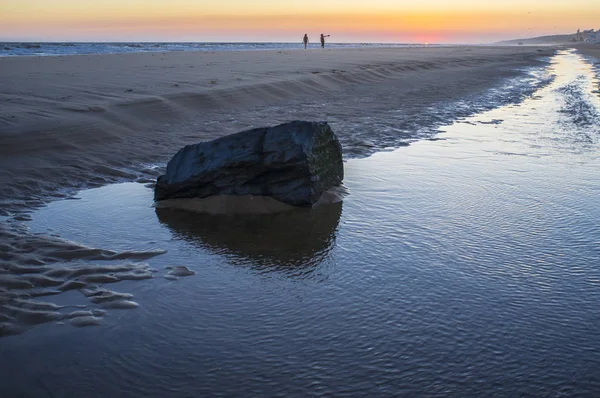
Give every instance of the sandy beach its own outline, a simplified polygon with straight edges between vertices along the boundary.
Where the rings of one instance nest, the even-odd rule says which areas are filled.
[[[0,139],[0,199],[4,204],[0,210],[4,216],[42,202],[68,189],[96,186],[120,179],[152,181],[157,172],[142,165],[163,163],[182,145],[216,137],[253,127],[296,119],[329,120],[343,143],[346,156],[363,156],[383,147],[397,145],[393,140],[385,140],[378,131],[347,131],[337,120],[369,116],[383,108],[430,105],[481,90],[500,78],[510,75],[509,67],[526,66],[553,52],[550,48],[450,47],[446,48],[356,49],[317,51],[254,51],[195,53],[162,53],[0,58]],[[320,107],[334,96],[340,105]],[[378,97],[381,103],[363,100]]]
[[[600,165],[600,65],[573,49],[558,48],[552,56],[539,58],[537,50],[516,48],[517,53],[463,48],[420,62],[426,50],[397,52],[407,60],[376,65],[365,58],[363,64],[340,66],[340,60],[328,59],[326,73],[312,74],[310,64],[327,53],[291,54],[310,58],[298,77],[285,71],[285,79],[257,78],[257,97],[232,83],[230,99],[219,106],[198,99],[218,101],[223,92],[211,87],[202,95],[189,91],[159,94],[154,103],[135,102],[135,91],[119,90],[120,100],[94,102],[103,112],[72,112],[58,102],[46,107],[33,104],[34,85],[22,78],[31,106],[12,110],[32,113],[38,129],[3,134],[14,141],[13,152],[0,156],[6,172],[1,208],[11,215],[0,219],[0,372],[4,375],[0,397],[81,396],[85,397],[252,396],[553,396],[557,391],[570,396],[595,396],[600,391],[597,310],[600,303],[598,172]],[[326,119],[344,142],[344,201],[274,213],[230,215],[229,203],[213,197],[223,212],[196,213],[155,205],[151,183],[179,145],[241,129],[293,119]],[[72,90],[72,94],[92,102],[95,85],[114,79],[132,87],[113,67],[104,80],[78,82],[90,88]],[[223,59],[250,57],[272,63],[276,53],[214,55]],[[56,115],[54,132],[42,131],[41,110]],[[55,90],[48,79],[40,82],[39,92]],[[186,106],[169,98],[186,95]],[[42,58],[40,63],[68,62]],[[152,86],[149,75],[137,77]],[[284,62],[267,69],[291,67]],[[37,59],[21,59],[23,66]]]
[[[30,299],[75,290],[88,294],[92,302],[106,302],[129,309],[137,305],[109,290],[92,290],[106,283],[152,278],[154,270],[141,261],[165,253],[161,251],[117,251],[104,247],[92,248],[57,237],[30,233],[21,222],[31,220],[31,211],[55,199],[71,197],[77,190],[119,182],[153,183],[170,157],[182,146],[251,128],[295,120],[327,120],[342,142],[345,159],[364,156],[434,136],[439,126],[523,97],[528,90],[510,91],[532,66],[542,65],[554,48],[450,47],[446,48],[352,49],[329,51],[255,51],[196,53],[164,53],[0,58],[0,187],[0,216],[7,217],[0,225],[0,299],[12,303],[5,309],[9,315],[0,319],[0,335],[17,334],[34,324],[61,321],[82,315],[59,314],[55,305]],[[84,314],[93,325],[101,314]],[[100,266],[91,263],[109,260],[112,265]],[[506,79],[518,79],[506,86]],[[482,92],[494,96],[481,98]]]
[[[393,397],[600,396],[600,222],[600,38],[598,1],[502,2],[424,0],[414,3],[388,1],[153,1],[1,0],[0,11],[0,398],[33,397]]]
[[[591,396],[600,390],[596,375],[598,333],[592,326],[599,301],[597,177],[600,146],[597,48],[505,47],[453,47],[161,53],[0,58],[0,341],[0,371],[6,375],[0,396],[145,396],[252,396],[267,390],[283,396],[332,395],[441,395],[460,396],[569,394]],[[251,215],[230,213],[236,201],[217,197],[201,202],[153,204],[153,185],[169,159],[181,146],[244,130],[294,120],[327,121],[342,142],[344,162],[343,201],[314,208],[288,209],[278,213],[261,201]]]

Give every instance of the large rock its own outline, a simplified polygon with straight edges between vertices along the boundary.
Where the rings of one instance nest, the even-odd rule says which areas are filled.
[[[343,177],[343,166],[341,146],[337,138],[326,122],[313,122],[295,121],[273,127],[261,128],[245,131],[210,141],[184,147],[168,162],[166,174],[159,177],[155,190],[155,200],[190,198],[202,198],[214,195],[253,195],[270,196],[280,201],[297,206],[309,206],[316,202],[324,191],[341,184]]]

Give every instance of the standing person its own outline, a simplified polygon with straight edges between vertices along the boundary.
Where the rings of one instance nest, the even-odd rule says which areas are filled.
[[[307,44],[309,43],[309,39],[307,34],[305,32],[304,38],[303,36],[303,41],[305,49],[307,48]]]
[[[320,37],[321,45],[322,48],[325,48],[325,37],[329,37],[331,35],[325,35],[321,33]]]

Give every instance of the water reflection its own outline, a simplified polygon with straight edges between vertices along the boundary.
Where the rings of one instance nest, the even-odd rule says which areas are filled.
[[[227,256],[232,263],[251,267],[261,271],[273,271],[282,272],[290,276],[305,276],[313,272],[328,256],[334,245],[336,232],[342,212],[342,203],[334,203],[311,209],[300,209],[272,214],[232,215],[196,213],[171,208],[157,208],[156,213],[160,223],[168,227],[175,237],[207,249],[217,254]]]

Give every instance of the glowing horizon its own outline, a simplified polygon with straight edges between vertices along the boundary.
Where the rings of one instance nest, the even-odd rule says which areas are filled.
[[[50,4],[44,0],[4,0],[0,5],[0,41],[39,41],[252,41],[297,42],[305,32],[315,39],[321,31],[332,35],[332,42],[426,42],[449,43],[483,43],[497,40],[570,33],[579,29],[600,28],[600,7],[596,6],[597,0],[579,0],[577,7],[564,0],[550,2],[539,0],[504,0],[501,5],[469,0],[455,0],[451,6],[444,0],[425,0],[403,4],[396,0],[373,0],[366,6],[364,0],[324,0],[286,1],[256,0],[251,3],[246,0],[224,0],[220,2],[192,0],[111,0],[97,1],[55,0]]]

